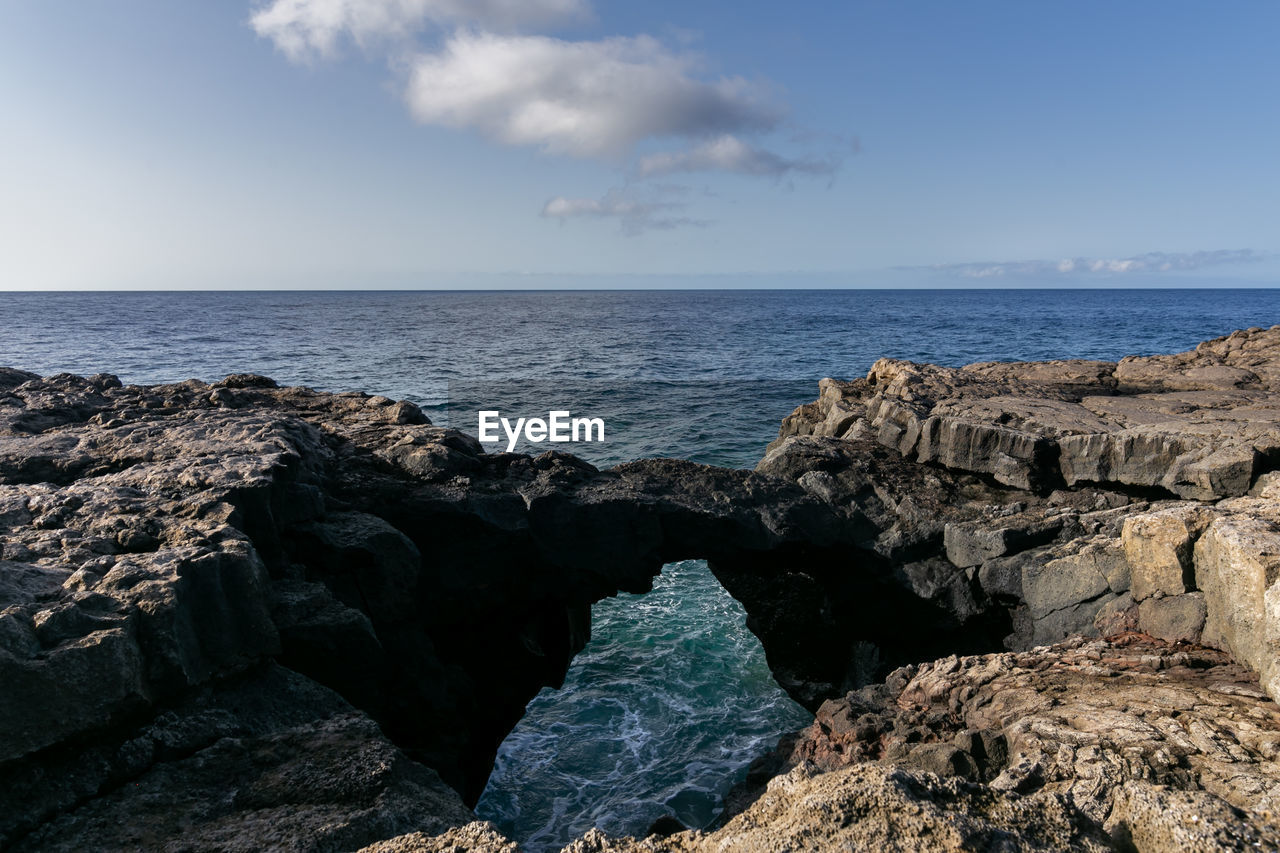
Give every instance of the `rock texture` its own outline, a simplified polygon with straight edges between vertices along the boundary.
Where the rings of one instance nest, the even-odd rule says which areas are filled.
[[[981,363],[954,369],[887,359],[877,361],[865,379],[849,383],[823,380],[820,400],[789,417],[783,433],[841,436],[866,435],[912,459],[983,474],[1020,489],[1091,483],[1158,489],[1176,496],[1203,500],[1243,495],[1262,468],[1274,462],[1280,449],[1280,398],[1276,398],[1276,332],[1255,328],[1202,344],[1193,351],[1172,356],[1130,357],[1119,362],[1061,361],[1038,363]]]
[[[1270,696],[1280,696],[1280,570],[1271,555],[1280,554],[1280,474],[1271,471],[1280,437],[1280,388],[1272,385],[1280,370],[1280,328],[1244,330],[1176,355],[1107,362],[983,363],[954,369],[881,359],[861,381],[822,380],[819,399],[789,416],[758,470],[788,479],[837,506],[857,507],[878,529],[870,548],[898,564],[918,592],[947,589],[955,605],[981,611],[1004,606],[1008,620],[1007,648],[1022,649],[1079,634],[1093,637],[1137,629],[1162,640],[1200,642],[1231,654],[1257,673]]]
[[[1254,850],[1280,847],[1280,708],[1261,694],[1249,672],[1218,651],[1159,643],[1141,635],[1126,635],[1115,642],[1080,640],[1028,652],[949,658],[892,672],[885,682],[824,703],[813,725],[752,770],[767,781],[762,790],[738,791],[740,812],[716,832],[685,832],[641,841],[589,836],[568,849],[578,851],[869,850],[920,851],[989,850]]]
[[[331,690],[367,722],[324,737],[356,740],[361,732],[434,771],[468,803],[482,791],[497,747],[540,687],[560,684],[571,658],[589,638],[591,603],[618,590],[645,592],[664,562],[698,556],[712,559],[723,577],[743,577],[742,590],[760,593],[752,578],[795,576],[811,561],[863,577],[861,587],[938,628],[893,645],[882,605],[860,600],[889,658],[904,663],[928,649],[947,649],[963,622],[901,584],[889,564],[857,546],[871,525],[852,508],[838,508],[781,479],[670,460],[649,460],[602,472],[565,454],[486,454],[468,435],[432,426],[414,405],[361,394],[325,394],[240,374],[211,386],[195,381],[157,387],[124,387],[112,376],[42,378],[9,369],[0,374],[0,665],[0,780],[24,792],[20,807],[0,809],[0,844],[75,845],[76,832],[98,833],[94,809],[134,812],[131,799],[176,789],[175,776],[213,765],[259,792],[206,811],[175,801],[138,820],[139,845],[170,833],[196,848],[217,849],[226,826],[252,827],[255,814],[289,804],[284,786],[256,784],[256,749],[305,751],[304,729],[328,727],[328,716],[267,726],[229,721],[171,751],[146,748],[148,726],[184,703],[274,665]],[[362,814],[322,822],[349,821],[370,841],[424,827]],[[317,824],[293,825],[301,850],[333,847]],[[784,664],[827,642],[813,633],[776,656]],[[372,793],[401,783],[378,773],[379,758],[359,784]],[[97,767],[51,785],[41,781],[81,765]],[[223,738],[259,738],[228,752]],[[128,744],[99,755],[103,743]]]
[[[662,562],[661,514],[623,476],[602,476],[574,458],[485,457],[467,436],[431,427],[415,406],[362,395],[321,395],[302,389],[279,390],[262,377],[231,377],[214,388],[197,382],[153,388],[123,388],[112,376],[39,378],[9,371],[0,387],[0,680],[0,762],[36,761],[48,749],[103,736],[136,718],[154,715],[186,694],[273,659],[334,689],[376,719],[397,740],[471,798],[482,787],[492,750],[540,685],[557,683],[572,654],[586,641],[590,602],[623,586],[642,590]],[[725,508],[730,529],[763,544],[780,535],[758,522],[748,531],[747,512]],[[0,832],[15,833],[41,821],[43,813],[6,811]],[[613,545],[629,545],[624,558],[601,560]],[[580,487],[588,493],[579,506],[570,495]]]
[[[68,749],[8,768],[0,797],[0,812],[7,817],[14,851],[154,850],[184,851],[351,850],[408,831],[440,833],[469,824],[475,817],[434,771],[409,758],[382,734],[374,722],[327,689],[278,666],[267,665],[235,681],[198,692],[146,722],[111,732],[84,749]],[[36,823],[51,807],[59,813]],[[22,816],[28,821],[13,827],[13,818]]]
[[[470,814],[499,744],[541,686],[557,686],[590,632],[590,604],[617,591],[645,592],[664,562],[701,556],[744,607],[778,681],[818,719],[759,765],[729,805],[734,817],[716,832],[670,832],[638,841],[588,834],[572,850],[830,849],[1256,849],[1276,846],[1280,667],[1280,458],[1280,328],[1240,332],[1171,357],[945,368],[882,359],[864,380],[820,383],[821,398],[790,415],[754,473],[647,459],[602,472],[567,454],[487,454],[466,434],[433,426],[412,403],[286,387],[251,374],[153,387],[124,387],[111,375],[46,377],[0,368],[0,849],[510,850],[511,842]]]

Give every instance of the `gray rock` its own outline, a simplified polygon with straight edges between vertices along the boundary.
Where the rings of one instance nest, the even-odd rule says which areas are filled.
[[[906,757],[897,762],[902,766],[908,769],[931,773],[941,777],[951,777],[956,776],[968,779],[978,779],[979,769],[972,755],[954,744],[948,743],[927,743],[916,746],[910,750]]]
[[[1280,696],[1280,585],[1276,579],[1276,484],[1261,470],[1280,455],[1280,327],[1238,333],[1175,356],[1121,362],[986,363],[957,369],[882,360],[856,382],[822,381],[819,400],[794,412],[754,473],[652,459],[600,471],[564,453],[487,455],[471,437],[430,425],[414,404],[354,393],[330,395],[247,375],[149,388],[122,387],[116,378],[0,374],[0,676],[0,772],[19,781],[0,794],[0,835],[56,850],[94,842],[124,847],[183,841],[210,848],[282,842],[348,849],[389,839],[407,850],[509,843],[474,823],[443,783],[474,799],[499,742],[538,689],[557,685],[589,635],[591,602],[621,590],[645,592],[664,561],[701,555],[745,608],[780,684],[831,723],[816,759],[916,762],[913,768],[843,769],[781,781],[728,835],[672,834],[663,850],[739,844],[774,848],[803,837],[834,845],[963,843],[997,837],[1054,848],[1122,843],[1239,845],[1268,841],[1265,813],[1274,812],[1273,725],[1256,687],[1224,660],[1090,643],[981,659],[961,654],[1136,629],[1173,640],[1202,639],[1260,673],[1265,691]],[[328,684],[346,700],[287,700],[258,681],[279,666],[294,667],[302,695]],[[235,684],[278,711],[269,725],[218,699]],[[1213,829],[1185,834],[1159,809],[1217,815]],[[823,816],[875,813],[873,821],[819,823],[804,803],[820,803]],[[1222,828],[1220,802],[1248,812],[1245,823]],[[231,806],[212,794],[214,776],[237,786]],[[853,689],[859,705],[828,713],[829,702]],[[578,848],[613,844],[596,833]],[[1194,709],[1174,725],[1171,707]],[[1183,499],[1147,505],[1152,493]]]
[[[182,697],[205,694],[277,660],[338,691],[469,799],[480,794],[498,745],[537,690],[560,683],[572,657],[587,642],[591,602],[621,590],[645,590],[664,563],[680,554],[705,553],[756,615],[754,625],[780,649],[774,665],[794,674],[798,692],[824,690],[846,677],[850,642],[917,649],[922,638],[901,635],[899,615],[926,624],[926,643],[963,629],[947,608],[977,609],[962,573],[927,571],[898,575],[871,551],[875,531],[856,505],[836,505],[786,480],[670,460],[651,460],[604,472],[565,454],[487,456],[470,436],[428,425],[411,404],[283,387],[257,376],[232,377],[214,388],[196,381],[142,389],[104,377],[24,377],[0,405],[0,546],[11,559],[0,568],[0,772],[27,764],[77,791],[57,808],[95,799],[98,791],[40,764],[69,745],[111,740],[136,721],[154,719]],[[841,615],[856,607],[873,618],[843,621],[867,635],[838,638],[814,631],[789,650],[773,637],[792,636],[811,599],[774,595],[800,546],[829,556],[812,589]],[[82,773],[107,788],[173,747],[166,739],[149,739],[111,759],[109,774]],[[917,526],[930,514],[923,495],[903,494],[894,511]],[[850,567],[869,578],[873,596],[848,583]],[[422,828],[387,826],[388,836]],[[211,716],[208,731],[230,731]],[[57,836],[73,838],[71,822]]]
[[[1100,483],[1161,489],[1186,499],[1209,500],[1246,494],[1262,467],[1262,460],[1280,448],[1280,398],[1273,379],[1280,374],[1280,328],[1243,330],[1177,355],[1107,362],[987,363],[956,369],[885,359],[876,362],[863,382],[841,383],[827,380],[819,400],[784,421],[783,434],[840,434],[821,431],[833,411],[855,413],[865,406],[866,435],[906,456],[988,476],[1023,490],[1046,488],[1059,479],[1071,486]]]
[[[1111,590],[1110,582],[1102,569],[1105,564],[1098,557],[1106,552],[1103,548],[1095,547],[1079,553],[1055,558],[1041,565],[1033,564],[1028,566],[1023,575],[1023,596],[1034,618],[1042,618],[1052,612],[1095,599]]]
[[[1145,599],[1138,604],[1138,629],[1154,637],[1169,642],[1199,642],[1204,628],[1207,610],[1203,593],[1194,592],[1186,594]]]
[[[1114,609],[1121,596],[1107,593],[1096,598],[1062,607],[1033,620],[1030,645],[1040,646],[1060,642],[1072,636],[1098,637],[1097,618],[1104,608]]]
[[[0,655],[0,680],[6,687],[0,694],[0,762],[16,759],[79,735],[99,729],[110,720],[137,712],[148,705],[150,691],[141,648],[126,628],[97,630],[83,637],[63,643],[53,650],[18,659],[10,654]]]
[[[945,530],[945,546],[948,559],[960,567],[977,566],[989,560],[1026,550],[1052,541],[1062,529],[1065,520],[1060,516],[1046,516],[1042,513],[1029,513],[1022,517],[991,519],[965,524],[947,524]]]
[[[293,727],[273,728],[258,734],[228,714],[221,725],[227,735],[209,737],[210,720],[207,714],[192,734],[206,733],[193,741],[158,728],[149,736],[172,741],[167,759],[157,750],[150,765],[126,785],[103,793],[82,806],[38,826],[11,848],[17,851],[77,851],[87,849],[148,849],[178,845],[191,850],[310,849],[353,849],[413,830],[433,835],[474,821],[474,816],[433,771],[415,762],[394,747],[368,718],[349,710]]]

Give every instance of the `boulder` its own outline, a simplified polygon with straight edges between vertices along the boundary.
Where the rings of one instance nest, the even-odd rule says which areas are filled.
[[[1207,607],[1203,593],[1194,592],[1186,594],[1144,599],[1138,606],[1138,630],[1158,639],[1170,642],[1188,642],[1197,643],[1201,641],[1207,614]]]
[[[1274,502],[1266,499],[1246,498],[1218,506],[1222,512],[1207,528],[1196,544],[1194,553],[1196,585],[1204,594],[1207,612],[1203,640],[1206,644],[1229,651],[1236,659],[1258,672],[1264,686],[1272,696],[1280,696],[1280,592],[1276,585],[1280,580],[1280,510]]]
[[[1122,535],[1124,552],[1131,569],[1133,598],[1143,600],[1157,594],[1178,595],[1195,590],[1193,555],[1193,545],[1212,518],[1212,511],[1205,507],[1189,503],[1126,518]]]

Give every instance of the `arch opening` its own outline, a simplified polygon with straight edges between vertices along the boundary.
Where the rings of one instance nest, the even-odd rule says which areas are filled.
[[[718,816],[725,793],[744,777],[750,761],[773,747],[780,736],[805,726],[813,717],[783,691],[771,675],[760,640],[747,629],[745,609],[719,583],[704,560],[686,560],[665,565],[651,592],[606,598],[592,607],[592,640],[574,659],[561,690],[544,689],[531,700],[521,721],[501,744],[491,778],[475,810],[532,851],[556,850],[594,826],[614,835],[644,835],[654,820],[671,815],[688,827],[708,827]]]

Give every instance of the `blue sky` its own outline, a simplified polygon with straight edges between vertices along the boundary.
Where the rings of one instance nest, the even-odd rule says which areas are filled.
[[[7,0],[0,13],[0,288],[737,286],[1122,286],[1280,283],[1280,50],[1280,5],[1273,2],[878,3],[622,2],[603,0],[265,0],[258,2]]]

